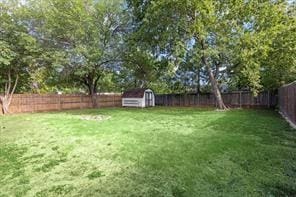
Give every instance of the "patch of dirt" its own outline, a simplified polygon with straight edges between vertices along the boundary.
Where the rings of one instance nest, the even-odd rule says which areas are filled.
[[[81,115],[80,118],[81,120],[96,121],[102,121],[107,120],[111,118],[111,116],[97,115]]]

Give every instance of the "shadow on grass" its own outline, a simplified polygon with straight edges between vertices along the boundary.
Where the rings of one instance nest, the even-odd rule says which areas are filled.
[[[131,185],[135,186],[140,185],[150,194],[162,196],[168,193],[173,196],[219,195],[221,196],[254,195],[275,195],[292,196],[296,195],[296,190],[295,186],[296,178],[295,168],[296,164],[296,134],[274,111],[258,110],[235,110],[224,113],[220,118],[213,120],[197,131],[191,134],[186,136],[176,133],[158,133],[156,138],[153,134],[140,136],[131,144],[126,144],[127,150],[134,154],[127,154],[128,159],[134,162],[135,168],[126,172],[124,176],[129,177],[130,181],[123,182],[124,188],[131,188]],[[200,137],[200,132],[205,132],[210,133],[205,137]],[[183,113],[175,113],[181,116]]]
[[[150,115],[151,117],[151,114],[174,115],[188,115],[189,112],[195,112],[202,113],[206,112],[215,111],[215,109],[213,108],[201,108],[181,107],[163,107],[143,108],[119,107],[117,108],[103,108],[93,109],[73,110],[67,110],[55,113],[62,113],[76,115],[88,115],[97,114],[108,113],[121,112],[136,114],[141,114],[146,113]],[[54,113],[56,112],[51,112]]]
[[[40,169],[37,173],[50,175],[57,166],[61,168],[58,172],[68,178],[68,182],[60,182],[54,183],[48,188],[44,187],[42,191],[37,192],[37,196],[47,195],[82,196],[94,196],[99,194],[103,196],[240,196],[296,196],[295,188],[296,176],[296,134],[275,112],[263,110],[235,110],[223,112],[216,112],[212,109],[206,110],[198,110],[194,108],[169,108],[131,109],[113,108],[115,109],[75,110],[60,112],[52,112],[49,116],[43,114],[40,121],[50,124],[48,127],[57,133],[72,132],[71,135],[62,135],[57,137],[72,137],[79,141],[83,140],[77,134],[86,135],[83,143],[75,143],[77,141],[65,141],[65,145],[58,144],[63,147],[73,142],[77,151],[77,158],[55,153],[52,157],[39,165]],[[113,118],[101,124],[94,122],[83,122],[77,118],[71,119],[73,115],[107,115]],[[66,175],[64,166],[82,169],[76,175],[70,178]],[[22,163],[18,163],[22,153],[22,150],[15,161],[13,157],[5,168],[10,169],[10,164],[24,168]],[[5,159],[10,159],[9,153],[13,149],[8,149],[3,152]],[[94,169],[89,169],[89,163],[94,159],[97,163]],[[59,151],[54,141],[53,153]],[[35,157],[45,157],[39,154],[28,160],[34,161]],[[87,157],[78,157],[84,153]],[[87,173],[82,175],[87,168]],[[86,165],[83,169],[80,165]],[[80,187],[79,183],[85,183]]]

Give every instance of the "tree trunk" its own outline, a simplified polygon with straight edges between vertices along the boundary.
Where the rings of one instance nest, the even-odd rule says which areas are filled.
[[[215,66],[215,72],[214,76],[216,80],[218,79],[219,75],[219,70],[220,66],[221,65],[217,64]]]
[[[218,103],[218,108],[222,110],[226,110],[227,108],[224,103],[221,93],[219,89],[218,84],[211,67],[208,62],[206,57],[203,53],[202,60],[202,62],[205,66],[207,70],[209,77],[212,89],[212,91],[216,99],[217,105]],[[205,44],[203,40],[201,42],[202,49],[205,50]]]
[[[208,72],[212,88],[212,90],[215,96],[217,104],[218,104],[218,108],[223,110],[227,109],[227,108],[224,103],[223,100],[221,93],[219,89],[218,85],[211,68],[208,64],[205,64]]]
[[[97,100],[96,93],[98,92],[96,92],[94,84],[90,84],[89,87],[90,95],[93,107],[93,108],[97,108]]]
[[[92,93],[91,96],[93,107],[93,108],[97,108],[98,107],[97,102],[97,97],[96,93]]]
[[[84,83],[88,89],[89,95],[92,103],[92,107],[95,108],[99,107],[97,105],[97,94],[96,96],[97,90],[97,84],[99,79],[99,75],[95,80],[91,75],[90,73],[89,75],[87,75],[84,79]]]
[[[18,76],[17,74],[16,79],[14,83],[13,88],[12,86],[11,71],[9,70],[7,75],[8,77],[8,82],[5,83],[5,87],[4,96],[0,96],[0,103],[2,108],[2,112],[4,115],[9,113],[9,107],[11,103],[13,95],[15,91],[18,81]]]
[[[9,113],[9,109],[8,111],[9,107],[7,100],[4,96],[0,96],[0,101],[2,109],[2,113],[5,114]]]

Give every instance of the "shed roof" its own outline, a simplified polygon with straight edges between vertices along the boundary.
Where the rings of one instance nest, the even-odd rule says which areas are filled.
[[[124,92],[122,96],[124,98],[143,98],[144,96],[144,94],[146,90],[151,90],[147,88],[138,88],[136,89],[129,90]]]

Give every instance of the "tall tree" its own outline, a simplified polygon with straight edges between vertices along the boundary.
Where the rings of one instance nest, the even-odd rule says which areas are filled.
[[[192,48],[192,45],[199,45],[194,49],[199,49],[198,53],[200,54],[201,62],[205,67],[208,72],[209,77],[219,108],[224,110],[225,108],[219,88],[212,69],[210,57],[217,55],[216,39],[220,30],[217,24],[218,24],[215,7],[212,1],[184,1],[181,0],[177,1],[145,1],[141,3],[138,1],[130,1],[131,6],[134,6],[135,13],[141,22],[138,31],[142,34],[150,35],[149,40],[153,40],[154,42],[148,41],[156,45],[156,49],[162,49],[161,53],[170,56],[174,62],[178,61],[185,54],[187,49]],[[144,7],[145,14],[139,13],[138,14],[139,6]],[[161,21],[157,20],[161,17]]]
[[[244,78],[251,90],[256,94],[261,87],[261,82],[260,73],[262,60],[266,59],[274,40],[282,28],[285,24],[285,14],[288,4],[284,1],[237,1],[221,0],[217,1],[211,0],[200,1],[196,0],[176,0],[170,1],[160,0],[156,1],[152,0],[147,1],[141,0],[130,0],[129,4],[133,12],[137,22],[137,28],[136,33],[140,38],[139,40],[149,43],[154,47],[154,52],[158,53],[163,56],[169,56],[173,61],[177,61],[180,56],[185,55],[188,50],[194,50],[199,55],[202,66],[207,70],[212,89],[220,109],[226,109],[222,99],[217,78],[221,69],[226,69],[232,73],[234,71],[239,78]]]
[[[240,10],[239,20],[243,25],[236,28],[240,35],[235,37],[237,39],[232,41],[232,46],[233,50],[231,59],[237,65],[230,69],[232,69],[236,76],[239,86],[248,88],[256,95],[261,89],[276,89],[281,85],[292,80],[296,69],[295,54],[296,53],[295,46],[296,39],[295,32],[295,5],[293,10],[293,5],[288,1],[251,1],[245,5],[236,6],[234,11],[239,12]]]
[[[124,20],[121,1],[115,0],[91,1],[93,0],[43,0],[41,1],[34,1],[31,5],[31,9],[40,10],[37,15],[39,17],[35,21],[36,28],[34,29],[36,37],[41,40],[44,47],[57,51],[61,51],[64,55],[63,62],[60,63],[59,72],[68,78],[71,82],[75,81],[86,87],[93,99],[98,90],[98,83],[108,70],[109,67],[115,65],[119,60],[119,55],[118,51],[122,43],[122,38],[120,33],[123,27],[122,21]],[[96,103],[94,99],[94,105]]]
[[[14,2],[0,2],[0,19],[1,23],[0,28],[0,85],[0,95],[2,91],[4,93],[0,97],[0,103],[2,106],[2,112],[5,114],[9,112],[9,107],[12,100],[13,95],[16,89],[20,89],[28,84],[28,79],[30,75],[29,71],[29,67],[34,63],[39,52],[36,40],[30,35],[28,30],[24,24],[23,17],[23,11],[19,7],[19,2],[12,1]]]

